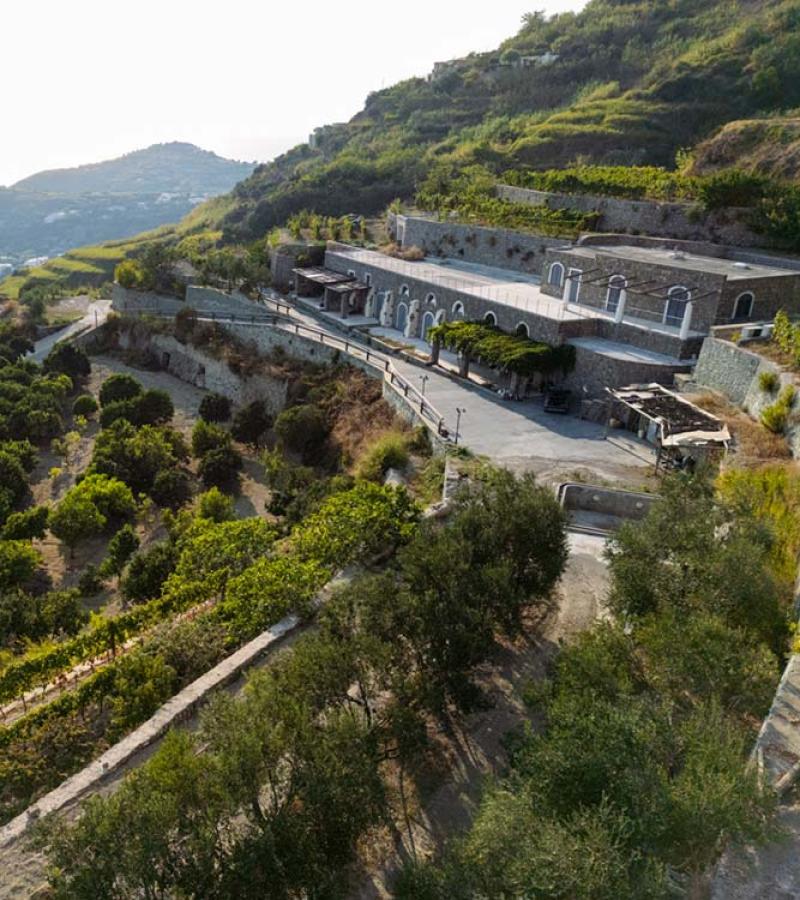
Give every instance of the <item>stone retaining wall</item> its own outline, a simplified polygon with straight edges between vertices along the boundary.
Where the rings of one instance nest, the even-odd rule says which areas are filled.
[[[556,193],[526,189],[508,185],[498,185],[497,192],[499,197],[514,202],[557,209],[573,209],[585,212],[597,211],[600,215],[596,230],[634,233],[686,240],[697,240],[746,247],[767,247],[770,243],[764,236],[756,234],[745,224],[747,211],[742,209],[726,209],[708,213],[695,213],[693,205],[685,203],[628,200],[594,195]]]
[[[59,811],[76,802],[116,773],[138,754],[164,736],[169,729],[190,717],[209,697],[211,693],[231,683],[288,635],[294,632],[300,625],[300,620],[294,615],[285,618],[250,642],[186,687],[160,707],[154,716],[82,770],[68,779],[0,829],[0,847],[5,847],[21,837],[39,817]]]
[[[707,387],[720,392],[758,421],[765,409],[774,402],[783,386],[789,384],[797,386],[796,376],[754,352],[722,339],[710,337],[705,340],[692,377],[695,384],[700,387]],[[790,421],[786,435],[793,457],[800,458],[800,423]],[[758,380],[762,372],[772,372],[778,376],[779,386],[776,392],[770,393],[763,391]]]
[[[458,259],[483,265],[528,273],[540,274],[547,248],[563,246],[569,242],[564,239],[555,238],[498,228],[492,228],[447,221],[438,221],[431,218],[389,214],[389,230],[404,248],[415,246],[420,247],[426,255]]]

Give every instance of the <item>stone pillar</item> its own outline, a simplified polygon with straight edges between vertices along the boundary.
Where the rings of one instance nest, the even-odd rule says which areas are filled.
[[[685,340],[688,337],[691,323],[693,308],[692,302],[691,301],[686,304],[684,311],[684,315],[681,323],[679,336],[681,340]]]
[[[340,313],[342,319],[347,319],[349,312],[349,307],[351,292],[344,292],[340,294]]]
[[[380,314],[380,325],[383,327],[392,327],[394,316],[394,300],[392,291],[386,291]]]
[[[403,334],[407,337],[414,337],[418,336],[420,315],[420,300],[412,300],[409,304],[409,309],[406,327]]]
[[[469,373],[470,359],[470,354],[466,351],[462,351],[459,355],[459,375],[464,378],[467,378]]]
[[[510,382],[510,387],[509,387],[511,395],[515,398],[519,397],[520,381],[520,377],[518,373],[512,372]]]
[[[627,294],[626,290],[622,290],[620,294],[617,308],[614,319],[615,323],[622,323],[624,316],[627,298]]]

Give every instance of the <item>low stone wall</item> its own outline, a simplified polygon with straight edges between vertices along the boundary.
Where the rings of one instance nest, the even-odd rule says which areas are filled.
[[[171,296],[127,289],[115,284],[112,291],[112,309],[123,314],[128,312],[138,314],[150,313],[154,314],[173,315],[183,309],[190,307],[198,311],[223,315],[249,315],[263,313],[264,310],[239,291],[227,292],[216,288],[191,285],[187,287],[185,301]]]
[[[597,212],[601,215],[596,229],[615,232],[625,232],[685,240],[706,241],[744,247],[767,247],[770,243],[764,236],[756,234],[745,224],[747,210],[727,209],[710,213],[696,214],[691,204],[683,203],[628,200],[594,195],[568,194],[531,190],[508,185],[499,185],[497,189],[498,196],[509,201],[557,209],[573,209],[585,212]]]
[[[415,246],[420,247],[426,255],[458,259],[484,265],[528,273],[540,273],[547,248],[563,246],[569,242],[564,239],[555,238],[498,228],[491,228],[421,217],[389,214],[389,228],[404,248]]]
[[[39,817],[59,811],[76,802],[116,773],[138,754],[164,736],[169,729],[190,717],[209,697],[215,691],[231,683],[300,625],[300,620],[292,614],[267,630],[189,685],[161,706],[154,716],[78,773],[68,779],[0,829],[0,847],[5,847],[20,838]]]
[[[633,384],[654,382],[668,386],[672,386],[676,374],[687,372],[690,365],[676,365],[672,366],[648,362],[622,359],[601,353],[575,343],[575,368],[558,384],[574,391],[584,398],[604,397],[606,387],[617,388]]]
[[[174,314],[185,308],[187,304],[183,301],[171,296],[125,288],[115,283],[112,289],[112,310],[123,314],[131,312],[138,314],[146,313],[161,314]]]

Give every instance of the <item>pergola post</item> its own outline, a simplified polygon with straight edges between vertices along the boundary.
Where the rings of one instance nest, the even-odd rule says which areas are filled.
[[[467,378],[469,373],[470,357],[468,350],[462,350],[459,356],[459,375],[464,378]]]
[[[692,318],[693,309],[693,305],[690,300],[685,306],[683,318],[681,323],[679,336],[681,340],[685,340],[688,337]]]
[[[618,304],[615,314],[614,321],[618,324],[622,322],[624,316],[627,297],[627,292],[623,289],[620,293]]]
[[[438,337],[434,337],[431,344],[430,361],[432,365],[438,365],[440,356],[441,342]]]

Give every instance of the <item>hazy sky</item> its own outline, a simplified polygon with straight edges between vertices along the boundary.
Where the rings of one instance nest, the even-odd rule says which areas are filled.
[[[233,158],[266,160],[304,139],[315,126],[348,119],[360,109],[367,93],[413,75],[425,75],[436,61],[491,48],[518,29],[523,13],[539,8],[551,12],[582,7],[580,0],[497,0],[485,5],[469,0],[411,0],[395,4],[363,0],[272,0],[135,0],[1,0],[0,29],[4,36],[0,67],[0,186],[43,169],[103,160],[157,142],[184,140]]]

